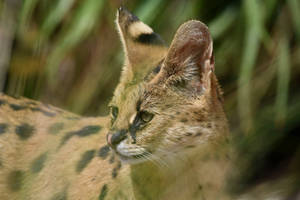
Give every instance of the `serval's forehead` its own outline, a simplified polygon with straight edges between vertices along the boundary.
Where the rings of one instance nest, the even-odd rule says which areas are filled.
[[[144,91],[144,84],[141,83],[137,84],[129,83],[119,87],[113,98],[113,99],[111,102],[111,104],[119,107],[126,107],[126,109],[129,109],[129,107],[134,107],[135,104],[140,100],[143,95]]]
[[[118,105],[126,103],[128,101],[133,102],[131,101],[135,100],[135,102],[140,101],[152,94],[156,94],[157,87],[160,91],[163,88],[159,87],[158,87],[154,84],[150,81],[158,74],[161,69],[162,61],[159,61],[156,65],[152,65],[150,69],[149,71],[149,69],[145,72],[141,74],[134,74],[134,76],[130,79],[124,80],[120,82],[115,91],[114,96],[111,102],[111,104],[120,104]],[[153,88],[156,88],[154,91]]]

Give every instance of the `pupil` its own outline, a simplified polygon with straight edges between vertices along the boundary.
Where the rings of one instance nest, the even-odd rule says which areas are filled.
[[[141,117],[144,122],[148,122],[152,119],[153,115],[153,114],[146,112],[142,112],[142,113]]]

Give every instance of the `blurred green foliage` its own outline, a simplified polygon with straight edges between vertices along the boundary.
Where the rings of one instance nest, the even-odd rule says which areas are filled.
[[[214,38],[214,52],[216,59],[216,72],[224,91],[225,97],[225,107],[233,132],[244,133],[254,131],[261,117],[270,117],[272,123],[265,126],[276,126],[279,130],[287,124],[287,117],[293,112],[298,113],[300,110],[290,108],[299,108],[300,92],[298,88],[300,68],[300,2],[296,0],[209,0],[147,0],[142,1],[131,0],[122,2],[130,10],[148,24],[169,43],[179,25],[190,19],[197,19],[207,23]],[[75,0],[8,0],[0,3],[1,16],[0,31],[7,28],[6,20],[11,19],[11,31],[6,36],[0,35],[0,39],[7,42],[1,44],[1,54],[8,54],[0,64],[2,83],[5,79],[4,92],[14,96],[24,96],[55,105],[80,114],[89,115],[103,115],[108,113],[107,104],[118,81],[122,65],[123,57],[121,46],[114,23],[115,13],[121,2],[116,0],[87,0],[83,1]]]

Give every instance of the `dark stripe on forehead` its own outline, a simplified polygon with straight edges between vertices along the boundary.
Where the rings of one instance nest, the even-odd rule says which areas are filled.
[[[158,74],[160,72],[161,66],[162,65],[158,65],[158,66],[154,68],[153,72],[154,74]]]
[[[164,47],[165,43],[161,38],[159,35],[154,32],[150,33],[143,33],[138,36],[135,40],[137,42],[145,44],[158,45],[163,45]]]
[[[142,101],[140,100],[138,100],[136,106],[136,111],[139,111],[140,109],[140,108]]]

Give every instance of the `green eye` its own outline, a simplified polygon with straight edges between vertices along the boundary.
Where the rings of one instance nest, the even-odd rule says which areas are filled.
[[[141,111],[140,113],[140,117],[143,122],[146,123],[150,122],[153,118],[154,116],[154,114],[144,111]]]
[[[117,107],[113,106],[111,106],[111,111],[112,119],[114,120],[118,117],[118,113],[119,111]]]

